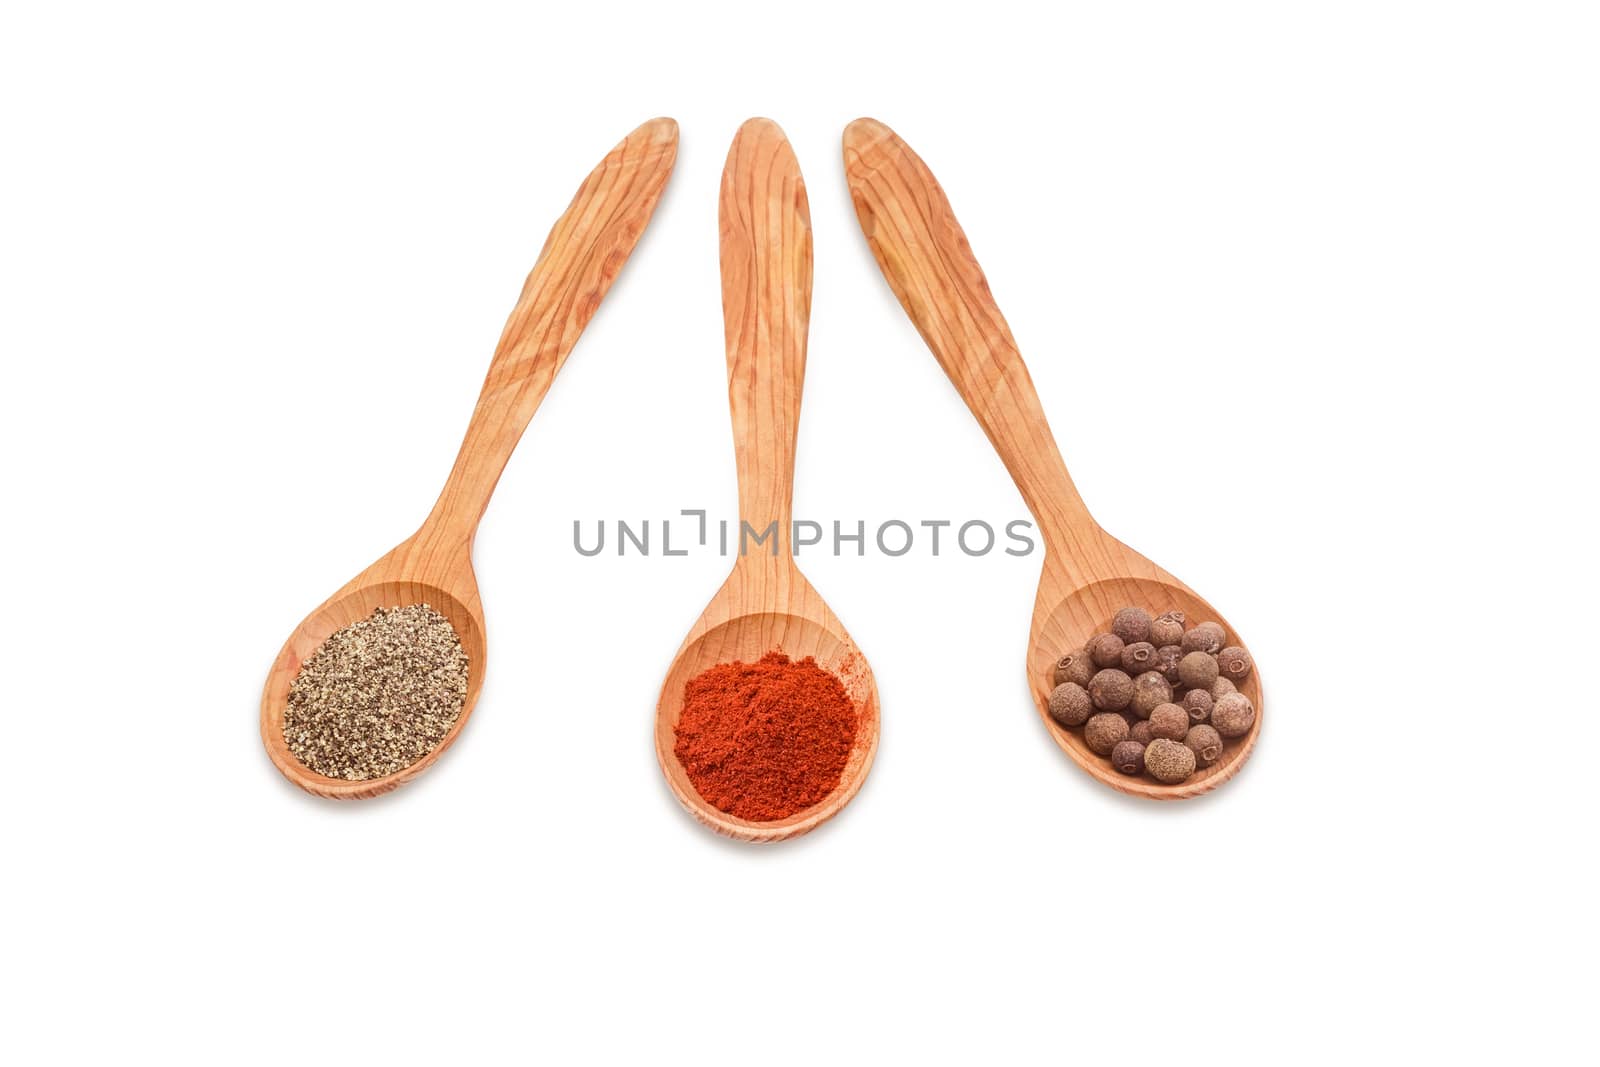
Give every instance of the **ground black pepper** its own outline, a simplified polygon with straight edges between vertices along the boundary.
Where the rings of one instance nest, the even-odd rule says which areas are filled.
[[[396,773],[422,759],[444,739],[459,716],[468,689],[468,656],[449,620],[425,603],[396,608],[379,608],[370,616],[337,630],[305,661],[289,690],[283,725],[285,745],[307,768],[329,777],[359,782]]]

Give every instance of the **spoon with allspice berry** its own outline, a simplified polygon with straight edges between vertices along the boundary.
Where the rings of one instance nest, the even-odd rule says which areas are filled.
[[[834,816],[858,793],[871,764],[878,741],[878,698],[872,672],[842,624],[798,569],[792,554],[792,503],[796,437],[804,375],[812,282],[812,246],[808,201],[798,162],[782,130],[768,119],[753,119],[742,125],[727,155],[720,191],[720,255],[726,354],[741,523],[740,546],[731,573],[687,635],[664,680],[656,712],[655,745],[659,764],[674,795],[693,817],[716,832],[744,841],[772,842],[804,834]]]
[[[888,284],[995,447],[1039,525],[1046,553],[1032,620],[1026,674],[1039,714],[1056,742],[1086,772],[1117,791],[1155,799],[1182,799],[1206,793],[1232,778],[1250,755],[1262,726],[1262,683],[1236,633],[1204,599],[1168,572],[1105,532],[1088,512],[1059,453],[1022,357],[942,188],[924,162],[886,125],[866,117],[848,125],[842,141],[848,184],[862,230]],[[1103,732],[1059,723],[1049,712],[1058,664],[1122,621],[1133,638],[1140,618],[1195,630],[1208,623],[1219,629],[1181,638],[1180,652],[1197,655],[1189,681],[1200,682],[1220,669],[1199,661],[1225,650],[1221,672],[1237,679],[1214,684],[1218,694],[1235,687],[1249,707],[1230,700],[1231,724],[1239,730],[1214,752],[1210,746],[1174,773],[1140,764],[1121,769],[1108,760],[1102,733],[1120,734],[1119,724],[1102,718]],[[1158,735],[1146,752],[1168,754],[1189,743]],[[1091,660],[1096,669],[1126,674],[1111,665],[1107,647]],[[1108,694],[1092,708],[1127,707],[1122,693]]]
[[[474,536],[499,476],[560,368],[637,243],[673,169],[679,137],[676,122],[659,117],[636,128],[593,169],[550,232],[502,334],[453,468],[431,512],[418,531],[339,589],[295,628],[280,652],[265,684],[260,711],[261,738],[272,761],[292,784],[327,798],[370,798],[394,789],[428,769],[457,738],[473,710],[485,676],[485,622],[471,558]]]

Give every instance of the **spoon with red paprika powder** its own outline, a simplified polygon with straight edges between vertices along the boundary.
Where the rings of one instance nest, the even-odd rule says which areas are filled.
[[[1235,775],[1250,754],[1261,729],[1263,703],[1258,670],[1237,685],[1257,709],[1252,728],[1216,762],[1173,786],[1122,774],[1090,749],[1081,733],[1060,728],[1047,713],[1057,658],[1080,648],[1124,606],[1139,606],[1153,615],[1180,610],[1193,622],[1217,620],[1234,636],[1238,633],[1200,596],[1161,567],[1111,536],[1093,519],[1079,495],[1055,443],[1022,357],[941,186],[924,162],[886,125],[865,117],[848,125],[842,142],[847,181],[863,233],[889,285],[995,447],[1038,523],[1046,550],[1027,652],[1027,676],[1039,712],[1054,739],[1082,769],[1113,789],[1154,799],[1182,799],[1208,792]]]
[[[741,520],[761,541],[743,536],[732,572],[688,634],[665,678],[657,708],[655,734],[658,761],[674,795],[695,818],[718,833],[754,843],[802,835],[835,815],[858,793],[878,743],[878,698],[871,670],[841,623],[799,570],[792,556],[792,498],[796,437],[804,375],[812,280],[812,248],[808,201],[797,158],[778,124],[754,118],[742,125],[728,153],[720,191],[720,248],[727,365]]]

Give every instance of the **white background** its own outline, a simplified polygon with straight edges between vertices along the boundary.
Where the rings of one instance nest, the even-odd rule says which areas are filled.
[[[329,1060],[470,1062],[1195,1061],[1590,1054],[1595,914],[1594,360],[1600,354],[1596,22],[1581,3],[1113,4],[1041,15],[994,1],[980,5],[465,6],[8,4],[0,21],[0,417],[6,522],[0,1053],[8,1062]],[[1176,807],[1134,802],[1093,783],[1054,747],[1030,705],[1021,668],[1040,557],[802,558],[873,664],[883,700],[882,750],[863,792],[840,818],[805,840],[759,849],[714,838],[677,809],[655,766],[650,730],[657,689],[676,646],[728,567],[716,556],[580,559],[571,521],[734,509],[715,244],[717,176],[737,123],[758,113],[782,122],[808,175],[817,285],[795,503],[799,515],[827,521],[1025,516],[1001,464],[878,276],[849,209],[837,144],[846,121],[867,113],[893,124],[940,175],[1011,322],[1082,494],[1108,528],[1214,600],[1249,639],[1268,685],[1267,726],[1251,764],[1220,793]],[[258,689],[281,642],[307,610],[420,522],[449,466],[500,328],[547,231],[588,169],[636,123],[662,113],[683,124],[679,164],[653,224],[528,431],[483,524],[475,556],[489,621],[489,681],[462,741],[422,780],[378,802],[340,806],[297,793],[270,767],[257,738]]]

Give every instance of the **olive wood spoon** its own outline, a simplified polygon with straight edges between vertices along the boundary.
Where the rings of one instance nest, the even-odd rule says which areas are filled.
[[[307,617],[289,637],[266,679],[260,714],[261,737],[274,764],[291,782],[311,793],[328,798],[369,798],[388,792],[424,772],[454,742],[470,716],[486,675],[485,623],[470,554],[476,530],[504,466],[563,363],[628,258],[648,222],[672,170],[677,150],[677,123],[659,117],[638,127],[613,149],[588,176],[549,235],[504,329],[453,469],[436,503],[419,530],[346,584]],[[448,617],[469,657],[469,687],[458,718],[442,741],[418,762],[386,776],[357,782],[330,777],[311,771],[292,754],[284,739],[283,722],[288,691],[302,664],[331,633],[384,607],[397,607],[424,602]]]
[[[720,252],[730,410],[734,436],[740,516],[758,535],[776,522],[776,535],[738,555],[731,573],[687,635],[664,681],[656,711],[655,742],[658,761],[674,795],[691,815],[716,832],[747,842],[777,841],[808,832],[837,814],[861,788],[878,743],[878,697],[870,668],[841,623],[801,573],[791,555],[792,499],[796,436],[803,383],[812,282],[812,245],[807,195],[797,160],[779,125],[761,118],[742,125],[727,155],[720,193]],[[698,794],[673,750],[686,682],[713,665],[735,661],[752,662],[774,649],[797,659],[809,656],[841,679],[858,713],[858,732],[837,787],[819,802],[784,819],[764,822],[741,819],[715,808]]]
[[[1061,729],[1046,712],[1056,659],[1108,628],[1113,613],[1131,604],[1156,614],[1175,609],[1187,613],[1187,626],[1213,619],[1227,628],[1230,643],[1243,643],[1218,612],[1182,582],[1104,531],[1093,519],[1079,495],[1058,450],[1019,350],[941,187],[923,161],[886,125],[865,117],[848,125],[843,138],[844,163],[851,195],[863,232],[889,285],[992,442],[1037,521],[1046,551],[1032,622],[1026,667],[1028,682],[1041,717],[1057,743],[1090,775],[1116,790],[1153,799],[1182,799],[1206,793],[1231,778],[1249,757],[1262,727],[1263,703],[1259,674],[1254,671],[1237,687],[1256,705],[1255,723],[1244,737],[1226,740],[1222,758],[1178,785],[1163,785],[1147,777],[1124,776],[1085,745],[1081,732]]]

